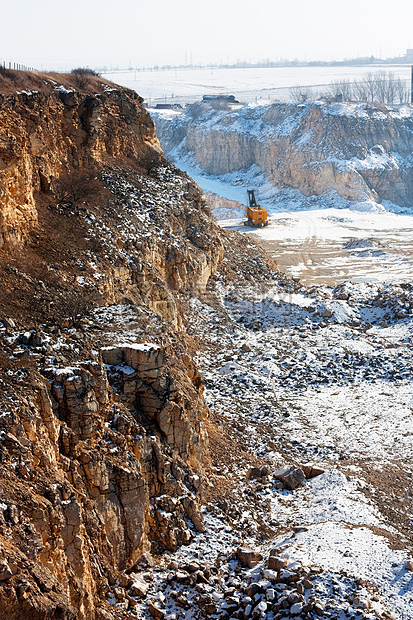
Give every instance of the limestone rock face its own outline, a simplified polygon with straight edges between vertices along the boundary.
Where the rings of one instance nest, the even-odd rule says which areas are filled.
[[[18,610],[27,609],[32,617],[45,617],[60,605],[68,618],[98,618],[102,594],[115,577],[133,565],[155,542],[164,549],[174,550],[192,540],[191,524],[197,531],[205,531],[199,501],[204,493],[200,475],[208,461],[208,444],[204,422],[207,412],[198,377],[168,351],[157,345],[142,343],[103,348],[102,352],[105,363],[91,362],[72,367],[46,369],[47,380],[33,387],[33,395],[21,403],[14,422],[15,434],[9,431],[3,437],[2,458],[17,461],[15,484],[11,488],[2,473],[4,503],[0,504],[0,540],[9,542],[0,545],[0,600],[5,604],[4,582],[13,593],[24,576],[28,584],[27,594],[14,604]],[[29,491],[27,485],[36,485],[37,492]]]
[[[171,549],[190,542],[204,526],[199,504],[205,493],[202,481],[210,460],[205,422],[208,412],[203,396],[202,380],[189,354],[181,299],[202,294],[223,259],[223,241],[199,188],[187,176],[166,164],[151,120],[137,94],[113,86],[93,95],[64,88],[0,97],[0,271],[24,278],[28,313],[40,311],[45,303],[44,319],[51,329],[48,336],[19,309],[20,320],[31,324],[10,340],[10,351],[2,353],[1,361],[15,359],[11,350],[17,347],[28,366],[27,383],[18,385],[10,372],[8,388],[15,404],[2,415],[0,455],[0,610],[0,618],[60,618],[87,620],[119,617],[106,600],[108,591],[146,551]],[[99,173],[103,200],[96,200],[93,207],[59,204],[49,188],[62,174],[91,166]],[[107,324],[96,323],[95,337],[86,333],[96,320],[92,315],[80,329],[75,317],[82,316],[82,297],[99,301],[104,312],[109,303],[129,308],[139,325],[123,343]],[[68,300],[52,328],[48,313],[64,298]],[[8,267],[18,244],[21,271]],[[73,341],[61,348],[60,327]],[[9,329],[19,330],[10,314],[6,322]],[[0,395],[2,410],[9,396]],[[13,280],[13,292],[20,286]],[[33,271],[33,255],[38,263]]]
[[[208,416],[202,395],[202,381],[200,375],[195,372],[190,379],[186,366],[175,359],[169,359],[165,351],[154,343],[134,344],[125,344],[118,347],[107,347],[102,350],[102,358],[109,368],[110,381],[122,395],[121,400],[130,406],[138,408],[150,420],[155,421],[169,445],[178,451],[179,456],[196,468],[205,463],[207,439],[202,417]]]
[[[413,109],[409,106],[386,106],[379,104],[326,104],[317,102],[305,104],[277,103],[269,106],[245,107],[235,111],[226,112],[212,110],[206,104],[195,104],[181,117],[169,120],[156,115],[157,132],[166,152],[179,145],[183,151],[193,153],[196,163],[209,174],[225,174],[257,165],[272,181],[276,187],[298,189],[306,196],[317,195],[334,190],[346,200],[357,201],[373,200],[377,201],[390,200],[399,205],[410,205],[413,201],[413,183],[410,172],[412,147]]]
[[[75,91],[67,91],[64,87],[51,93],[35,92],[30,94],[0,95],[0,247],[14,245],[22,241],[29,230],[37,221],[35,194],[39,190],[47,191],[53,181],[69,170],[99,164],[116,159],[133,162],[146,166],[163,160],[162,150],[157,139],[152,120],[141,104],[143,100],[134,92],[121,89],[107,89],[102,94],[90,95]]]

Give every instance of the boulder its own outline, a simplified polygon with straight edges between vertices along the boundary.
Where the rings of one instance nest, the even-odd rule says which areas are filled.
[[[301,613],[303,609],[303,604],[302,602],[298,602],[294,604],[293,604],[290,609],[290,614],[293,615],[297,615]]]
[[[239,560],[243,567],[252,568],[257,563],[263,559],[263,555],[259,552],[248,548],[239,548],[236,550],[236,554]]]
[[[135,574],[134,579],[131,588],[132,592],[137,596],[144,597],[146,596],[149,589],[149,584],[141,578]]]
[[[306,478],[307,479],[311,479],[324,473],[323,469],[312,464],[305,464],[307,465],[302,465],[301,468]]]
[[[306,478],[304,473],[301,468],[299,468],[293,465],[285,465],[279,469],[273,474],[274,478],[281,481],[287,489],[293,490],[300,486],[304,482]]]
[[[248,472],[247,473],[247,480],[260,480],[268,475],[269,471],[268,466],[261,467],[263,468],[253,467],[249,468]]]
[[[319,616],[323,616],[324,612],[324,608],[323,604],[319,601],[316,601],[314,604],[313,611]]]
[[[163,610],[157,605],[153,603],[149,603],[148,608],[150,615],[155,618],[160,619],[164,618],[165,612],[164,610]]]
[[[268,559],[267,564],[268,568],[272,570],[277,570],[277,571],[282,569],[286,566],[288,562],[286,558],[283,558],[272,555],[270,555]]]
[[[121,347],[104,347],[101,349],[101,353],[102,359],[104,364],[111,365],[118,365],[122,364],[124,360],[124,355]]]

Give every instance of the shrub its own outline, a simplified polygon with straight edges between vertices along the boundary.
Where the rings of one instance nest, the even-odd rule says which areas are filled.
[[[6,77],[4,78],[14,79],[16,76],[16,72],[1,65],[0,66],[0,77]]]
[[[77,170],[64,174],[59,178],[54,180],[52,184],[52,189],[54,194],[59,202],[68,202],[75,204],[85,201],[95,194],[99,189],[99,184],[95,177],[95,170]]]
[[[75,83],[78,88],[84,88],[91,83],[91,77],[99,77],[98,73],[92,69],[79,67],[80,68],[73,69],[71,72],[75,79]]]
[[[85,298],[84,293],[73,290],[69,290],[64,293],[55,305],[55,311],[57,311],[57,316],[54,318],[58,321],[64,319],[68,319],[72,324],[76,328],[80,326],[82,319],[90,315],[91,311],[93,310],[94,304],[89,300]]]

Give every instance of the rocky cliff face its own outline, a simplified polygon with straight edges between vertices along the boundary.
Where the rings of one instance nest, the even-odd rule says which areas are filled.
[[[43,83],[35,84],[35,89],[16,94],[0,94],[1,117],[0,136],[0,247],[21,241],[27,230],[36,223],[35,192],[49,190],[53,181],[68,171],[115,160],[122,161],[133,161],[137,164],[147,165],[162,160],[161,149],[154,133],[152,120],[141,105],[142,101],[136,93],[114,88],[95,78],[90,78],[90,84],[96,86],[97,95],[76,90],[67,77],[64,85],[53,80],[46,73]],[[47,115],[43,114],[47,107]]]
[[[203,382],[192,359],[196,342],[189,334],[191,301],[205,294],[207,283],[222,263],[226,273],[238,267],[234,246],[239,245],[245,264],[259,271],[260,265],[269,270],[262,252],[237,238],[231,239],[215,225],[201,191],[188,176],[165,163],[152,123],[136,95],[94,78],[87,92],[74,88],[70,76],[60,76],[60,82],[50,81],[35,92],[3,95],[0,101],[0,226],[1,230],[0,275],[3,291],[0,302],[1,423],[0,448],[0,618],[126,618],[135,604],[134,572],[142,554],[176,549],[204,528],[199,502],[207,495],[210,463],[206,426],[208,411],[203,398]],[[108,604],[116,591],[118,606]],[[224,258],[224,248],[230,248],[232,256]]]
[[[290,187],[300,190],[305,196],[318,195],[333,190],[347,200],[355,201],[370,200],[378,201],[389,200],[399,205],[410,206],[413,200],[413,187],[411,178],[413,111],[410,106],[386,106],[378,104],[325,104],[321,103],[281,104],[254,107],[246,106],[237,110],[217,111],[204,104],[193,104],[184,115],[171,120],[160,117],[156,118],[158,134],[166,152],[192,153],[197,164],[209,174],[219,175],[245,169],[255,165],[279,188]]]

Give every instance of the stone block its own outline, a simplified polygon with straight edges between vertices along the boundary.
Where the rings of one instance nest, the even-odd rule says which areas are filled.
[[[105,347],[101,349],[101,354],[104,364],[111,365],[117,365],[122,364],[124,360],[124,356],[122,348],[116,347]]]
[[[263,555],[259,552],[248,548],[237,548],[236,553],[238,558],[243,567],[251,567],[263,559]]]

